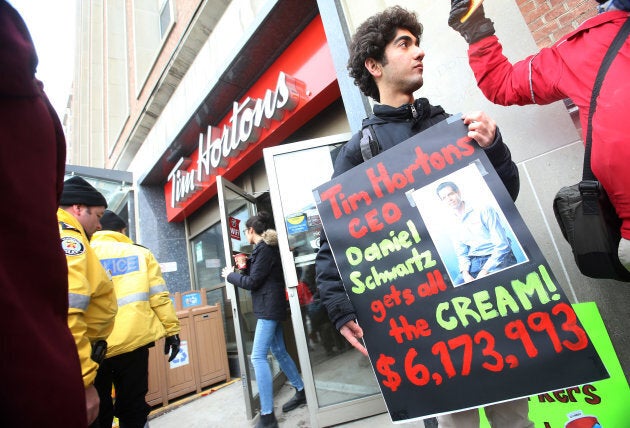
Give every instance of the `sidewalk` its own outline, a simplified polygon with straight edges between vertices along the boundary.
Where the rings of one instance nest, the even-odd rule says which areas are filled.
[[[254,421],[249,421],[245,415],[245,406],[242,386],[240,378],[227,383],[217,385],[203,392],[179,401],[175,401],[167,406],[154,410],[149,417],[149,428],[210,428],[230,426],[232,428],[250,428],[254,426]],[[275,414],[280,427],[303,428],[311,427],[307,406],[303,406],[288,413],[283,413],[281,409],[282,404],[290,399],[295,390],[286,383],[274,398]],[[425,428],[423,421],[393,425],[388,414],[379,415],[335,426],[340,427],[352,427],[357,428],[366,426],[379,427]]]

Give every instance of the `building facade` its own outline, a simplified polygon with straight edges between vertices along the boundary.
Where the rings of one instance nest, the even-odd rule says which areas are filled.
[[[626,332],[630,290],[620,283],[587,279],[575,268],[570,249],[559,233],[551,207],[553,197],[560,186],[580,179],[583,147],[569,107],[560,102],[548,106],[502,107],[489,103],[478,90],[467,62],[465,41],[447,26],[449,3],[432,1],[262,0],[85,0],[78,2],[76,74],[71,107],[72,142],[69,151],[72,164],[126,171],[133,173],[133,206],[137,241],[152,249],[165,268],[164,276],[171,292],[206,290],[209,304],[220,303],[224,316],[228,347],[234,372],[247,372],[245,360],[252,333],[250,301],[245,293],[227,289],[219,273],[233,253],[249,250],[238,228],[257,208],[273,211],[279,229],[291,212],[316,224],[316,216],[302,210],[283,211],[293,195],[275,197],[272,190],[291,180],[306,180],[313,163],[287,163],[280,172],[269,169],[282,163],[283,146],[292,148],[288,153],[325,144],[338,146],[360,127],[361,120],[371,110],[370,101],[361,95],[346,73],[349,37],[360,22],[385,7],[398,4],[417,12],[424,26],[425,86],[418,93],[451,112],[485,110],[497,121],[521,173],[521,193],[516,204],[571,302],[596,301],[626,374],[630,373],[630,340]],[[295,346],[306,382],[313,425],[328,425],[384,411],[374,383],[353,383],[351,388],[337,389],[325,362],[347,350],[319,313],[308,313],[291,293]],[[508,57],[518,60],[550,44],[597,12],[593,0],[485,2],[486,12],[493,20]],[[293,253],[284,261],[288,284],[312,280],[314,235],[293,236],[284,232]],[[255,408],[255,384],[247,397]]]

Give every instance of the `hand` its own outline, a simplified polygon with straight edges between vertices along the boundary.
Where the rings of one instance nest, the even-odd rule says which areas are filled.
[[[85,389],[85,396],[87,415],[88,420],[87,423],[89,425],[95,421],[98,416],[99,411],[100,399],[97,391],[94,385],[91,385]]]
[[[340,332],[353,347],[360,351],[363,355],[368,356],[368,353],[366,349],[358,339],[363,338],[363,331],[361,327],[354,321],[349,321],[340,328]]]
[[[180,347],[180,339],[178,334],[166,337],[165,342],[164,355],[168,354],[170,349],[170,356],[167,362],[171,362],[175,358],[179,351]]]
[[[488,271],[484,269],[480,270],[477,276],[477,279],[482,278],[488,275]]]
[[[227,266],[222,269],[221,275],[223,278],[227,278],[228,274],[232,272],[233,272],[233,268],[227,267]]]
[[[467,43],[471,44],[495,33],[493,22],[489,19],[485,17],[483,6],[481,5],[462,23],[460,20],[468,11],[473,0],[451,0],[451,9],[448,21],[448,25],[452,28],[457,31],[463,36]]]
[[[462,272],[462,276],[464,281],[464,283],[470,283],[468,282],[474,281],[475,278],[467,271],[466,272]]]
[[[496,133],[496,122],[486,115],[485,112],[477,111],[466,114],[462,118],[465,125],[468,125],[468,137],[474,139],[482,148],[490,146],[494,141]]]

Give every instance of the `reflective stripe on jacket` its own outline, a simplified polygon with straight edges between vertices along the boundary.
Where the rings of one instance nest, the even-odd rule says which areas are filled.
[[[80,223],[70,213],[58,208],[57,215],[62,248],[66,256],[68,267],[69,306],[68,313],[68,324],[76,343],[80,359],[84,384],[87,387],[94,383],[98,364],[91,359],[91,344],[98,340],[107,340],[114,326],[114,320],[117,310],[117,303],[112,282],[98,260]]]
[[[180,332],[180,325],[177,317],[158,263],[150,250],[135,244],[126,235],[113,231],[98,231],[93,235],[91,243],[104,268],[112,275],[119,308],[114,329],[108,340],[107,358],[132,351],[155,341],[165,336],[171,336]]]

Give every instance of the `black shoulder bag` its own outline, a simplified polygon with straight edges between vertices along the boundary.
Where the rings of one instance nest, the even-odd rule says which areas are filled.
[[[592,278],[609,279],[630,282],[630,272],[624,268],[618,257],[618,246],[621,238],[620,233],[621,222],[605,191],[591,170],[592,118],[596,108],[597,100],[603,79],[620,48],[624,43],[630,31],[630,19],[629,17],[616,36],[603,59],[594,84],[590,105],[586,138],[582,181],[576,185],[560,188],[554,199],[553,206],[555,215],[563,235],[571,246],[575,261],[582,274]]]

